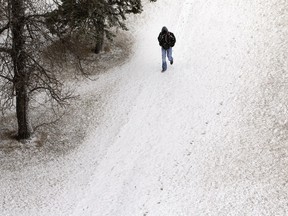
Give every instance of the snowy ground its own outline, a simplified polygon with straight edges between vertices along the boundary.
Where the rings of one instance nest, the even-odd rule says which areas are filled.
[[[146,4],[145,12],[131,21],[130,27],[136,40],[132,57],[123,65],[115,68],[104,74],[97,75],[97,81],[87,81],[80,86],[78,92],[89,97],[100,97],[101,107],[95,106],[95,115],[101,111],[101,117],[87,129],[87,136],[78,148],[62,157],[56,157],[45,163],[35,163],[22,169],[1,171],[0,204],[1,215],[58,216],[104,216],[169,215],[173,216],[188,215],[288,215],[288,155],[287,80],[288,4],[285,0],[256,1],[240,0],[186,0],[180,1],[158,0],[157,4]],[[161,73],[160,49],[156,39],[164,24],[178,37],[174,52],[175,64],[168,67],[167,72]]]

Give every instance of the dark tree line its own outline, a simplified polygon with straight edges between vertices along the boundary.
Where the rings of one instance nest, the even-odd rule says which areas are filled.
[[[79,0],[61,0],[61,5],[60,3],[57,9],[50,13],[49,19],[47,21],[50,28],[52,32],[64,34],[71,34],[71,32],[78,33],[82,33],[91,35],[95,40],[96,45],[94,49],[95,53],[100,53],[105,35],[109,39],[111,39],[113,35],[111,32],[111,27],[119,27],[122,29],[127,30],[125,23],[126,18],[127,14],[136,14],[142,12],[142,5],[140,0]]]
[[[125,24],[126,14],[142,13],[142,7],[141,0],[54,0],[54,2],[49,4],[44,1],[18,0],[0,0],[0,100],[1,110],[16,108],[16,112],[18,127],[18,139],[28,139],[33,133],[32,120],[29,105],[32,97],[40,93],[44,93],[52,100],[63,106],[71,96],[68,92],[63,92],[63,83],[57,76],[57,72],[50,69],[48,65],[43,61],[42,54],[46,47],[54,41],[68,36],[72,34],[80,34],[92,35],[95,39],[95,46],[94,51],[97,53],[101,50],[104,37],[111,39],[113,35],[110,28],[115,27],[127,30]]]

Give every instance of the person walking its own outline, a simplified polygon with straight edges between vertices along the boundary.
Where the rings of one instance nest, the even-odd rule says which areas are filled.
[[[173,64],[172,49],[176,42],[176,39],[173,33],[168,31],[167,27],[164,26],[161,31],[158,37],[159,45],[161,46],[162,56],[162,72],[166,71],[167,70],[167,66],[166,57],[167,56],[169,61],[170,61],[171,66]]]

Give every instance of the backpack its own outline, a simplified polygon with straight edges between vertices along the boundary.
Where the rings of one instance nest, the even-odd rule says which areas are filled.
[[[166,34],[166,39],[165,39],[168,43],[170,46],[171,47],[173,47],[174,46],[176,41],[175,38],[174,34],[170,32],[168,32],[167,36]]]
[[[165,49],[169,49],[169,48],[174,46],[176,41],[174,34],[170,32],[169,32],[165,34],[162,34],[159,41],[161,46]]]

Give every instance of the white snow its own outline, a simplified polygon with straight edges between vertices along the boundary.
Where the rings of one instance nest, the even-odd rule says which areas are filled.
[[[287,70],[288,28],[286,24],[288,17],[288,3],[284,0],[256,1],[240,0],[159,0],[154,4],[146,4],[144,13],[129,20],[130,28],[135,40],[132,57],[123,65],[97,76],[97,81],[87,81],[78,88],[79,94],[101,95],[103,104],[101,108],[104,112],[98,121],[86,130],[88,134],[81,145],[68,155],[14,171],[5,170],[1,171],[0,202],[0,215],[11,216],[25,215],[34,216],[122,216],[151,215],[155,216],[208,215],[288,215],[288,194],[287,101]],[[175,34],[177,41],[173,50],[174,64],[168,66],[167,72],[161,73],[161,54],[157,39],[158,34],[164,25]]]

